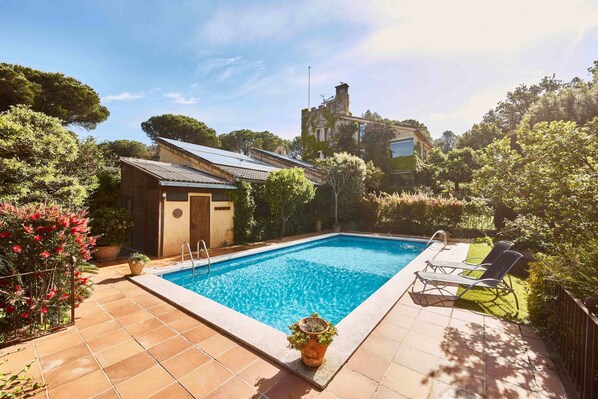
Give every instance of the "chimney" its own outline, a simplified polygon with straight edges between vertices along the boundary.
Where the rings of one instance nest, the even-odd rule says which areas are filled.
[[[343,82],[335,87],[336,91],[336,97],[335,95],[336,105],[336,114],[347,116],[349,116],[352,114],[349,111],[349,92],[348,94],[349,85]]]

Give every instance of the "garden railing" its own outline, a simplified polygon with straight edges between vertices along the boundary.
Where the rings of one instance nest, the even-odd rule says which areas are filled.
[[[14,274],[0,277],[0,299],[5,302],[0,313],[0,348],[33,338],[48,334],[58,329],[74,324],[75,318],[75,301],[76,297],[75,288],[75,272],[77,265],[71,265],[23,273]],[[12,306],[10,297],[15,297],[15,286],[21,293],[18,299],[22,306]]]
[[[598,317],[592,313],[596,312],[594,300],[588,300],[584,303],[558,284],[553,284],[555,302],[554,307],[554,318],[548,338],[562,361],[564,371],[570,378],[581,399],[598,399]]]

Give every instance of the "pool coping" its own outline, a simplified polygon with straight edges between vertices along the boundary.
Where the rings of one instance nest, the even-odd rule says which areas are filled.
[[[159,277],[164,274],[191,268],[190,261],[166,267],[148,268],[141,276],[128,276],[131,280],[156,294],[171,303],[182,308],[208,324],[240,341],[319,387],[324,388],[406,291],[413,281],[413,273],[424,268],[426,260],[432,259],[442,251],[442,244],[436,240],[350,313],[337,325],[338,335],[328,350],[323,365],[316,369],[303,366],[299,351],[289,349],[285,333],[201,295]],[[212,263],[243,257],[305,243],[342,235],[400,241],[427,242],[423,239],[383,236],[372,234],[344,233],[331,233],[214,257]],[[206,266],[208,261],[203,259],[195,265]]]

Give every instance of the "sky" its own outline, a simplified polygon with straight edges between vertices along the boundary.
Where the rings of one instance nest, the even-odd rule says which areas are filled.
[[[446,129],[461,135],[519,84],[531,84],[552,73],[565,81],[577,76],[588,79],[587,69],[598,57],[598,0],[519,0],[485,1],[481,0],[309,1],[263,1],[37,0],[0,0],[0,61],[71,75],[96,90],[112,115],[92,132],[78,131],[81,136],[92,135],[101,140],[129,139],[150,143],[139,124],[152,116],[169,113],[193,116],[222,134],[238,129],[267,130],[289,139],[300,134],[300,111],[307,106],[308,69],[311,65],[311,107],[320,104],[322,97],[334,96],[334,86],[348,82],[352,114],[359,116],[369,109],[389,119],[418,119],[427,125],[433,137],[439,137]]]

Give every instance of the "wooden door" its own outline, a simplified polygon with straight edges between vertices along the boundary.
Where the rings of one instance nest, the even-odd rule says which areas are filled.
[[[204,240],[208,249],[210,246],[210,196],[190,196],[190,244],[194,251],[196,245],[199,240]]]

